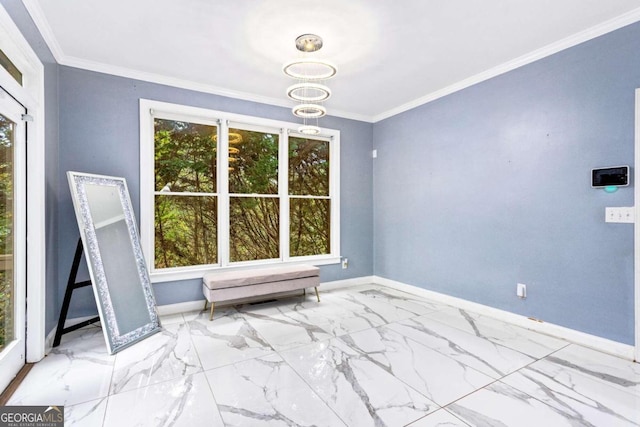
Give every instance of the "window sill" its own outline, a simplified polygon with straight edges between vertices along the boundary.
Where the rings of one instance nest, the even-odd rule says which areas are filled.
[[[152,283],[158,283],[196,279],[200,279],[206,274],[211,272],[220,271],[246,270],[251,269],[274,267],[284,265],[300,265],[305,264],[317,266],[335,264],[341,263],[341,257],[337,256],[329,256],[323,257],[302,259],[298,259],[285,262],[274,262],[256,263],[237,265],[233,265],[225,267],[214,267],[208,266],[185,268],[181,268],[167,269],[160,271],[150,273],[150,279]]]

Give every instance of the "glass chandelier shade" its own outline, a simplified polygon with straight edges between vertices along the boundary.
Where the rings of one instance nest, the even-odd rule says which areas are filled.
[[[316,135],[320,134],[321,130],[318,126],[310,125],[303,125],[298,128],[299,132],[306,135]]]
[[[326,61],[314,59],[298,59],[286,63],[283,68],[283,72],[290,77],[301,80],[309,81],[326,80],[336,75],[337,69],[334,65]]]
[[[292,108],[292,112],[296,117],[303,118],[318,118],[322,117],[326,115],[326,109],[322,105],[316,104],[300,104]]]
[[[292,85],[287,90],[288,97],[296,101],[305,102],[321,102],[327,100],[331,95],[331,91],[327,86],[317,83],[305,82]]]

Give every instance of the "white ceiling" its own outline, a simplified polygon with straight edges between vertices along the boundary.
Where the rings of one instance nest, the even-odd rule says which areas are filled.
[[[369,121],[376,121],[630,23],[640,20],[640,3],[635,0],[227,0],[23,0],[59,63],[67,65],[152,81],[276,105],[294,106],[286,97],[285,90],[293,82],[281,72],[283,63],[300,56],[294,45],[295,38],[302,33],[315,33],[324,38],[324,49],[311,55],[329,60],[338,66],[338,75],[327,82],[334,94],[325,104],[330,114]]]

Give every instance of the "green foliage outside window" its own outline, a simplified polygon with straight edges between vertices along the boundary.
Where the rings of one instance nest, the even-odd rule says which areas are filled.
[[[279,136],[274,134],[230,128],[229,132],[230,136],[229,171],[229,194],[265,194],[276,195],[278,191],[278,152]]]
[[[10,341],[14,340],[13,319],[13,232],[14,228],[13,217],[13,123],[0,114],[0,352]]]
[[[217,126],[169,120],[156,119],[154,136],[155,146],[155,190],[164,193],[203,193],[203,196],[173,195],[155,194],[155,268],[163,268],[217,263],[217,197],[205,195],[217,191],[216,141],[217,137]]]
[[[230,202],[230,262],[279,258],[279,199],[262,197],[231,197]]]
[[[202,192],[213,193],[217,192],[216,183],[217,169],[216,164],[217,126],[169,120],[156,119],[154,139],[155,143],[155,191],[188,192]]]
[[[294,195],[329,196],[329,141],[315,140],[303,138],[289,137],[289,194]]]
[[[218,263],[217,233],[219,233],[217,215],[218,191],[216,182],[217,142],[217,127],[171,120],[155,119],[155,188],[156,192],[155,201],[155,268],[164,268]],[[228,152],[224,153],[228,162],[229,202],[229,259],[233,262],[280,258],[280,203],[278,183],[279,165],[279,134],[235,128],[229,128]],[[290,256],[330,254],[329,146],[327,141],[290,137],[289,142],[289,168],[288,172],[290,203]]]
[[[197,265],[212,264],[217,263],[217,198],[206,196],[175,196],[155,195],[155,234],[156,238],[155,251],[155,268],[178,267]]]
[[[330,200],[321,196],[329,196],[329,142],[326,141],[291,137],[289,141],[289,194],[297,196],[318,196],[313,198],[298,198],[292,197],[290,201],[290,256],[304,256],[324,254],[330,254]]]
[[[279,135],[270,133],[231,128],[229,132],[229,194],[278,195],[278,155]],[[230,199],[230,262],[269,259],[280,258],[279,199],[271,197],[232,197]]]

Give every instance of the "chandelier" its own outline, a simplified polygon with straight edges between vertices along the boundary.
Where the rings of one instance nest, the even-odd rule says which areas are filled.
[[[293,115],[303,120],[303,125],[298,128],[299,133],[310,135],[317,135],[321,131],[317,124],[319,118],[326,115],[326,108],[321,104],[331,96],[331,89],[322,83],[337,73],[336,67],[330,63],[322,60],[305,57],[288,62],[284,65],[283,70],[286,75],[298,81],[287,88],[287,97],[299,103],[292,108]],[[321,37],[313,34],[304,34],[296,38],[295,44],[297,49],[305,54],[316,52],[322,48],[323,42]]]

